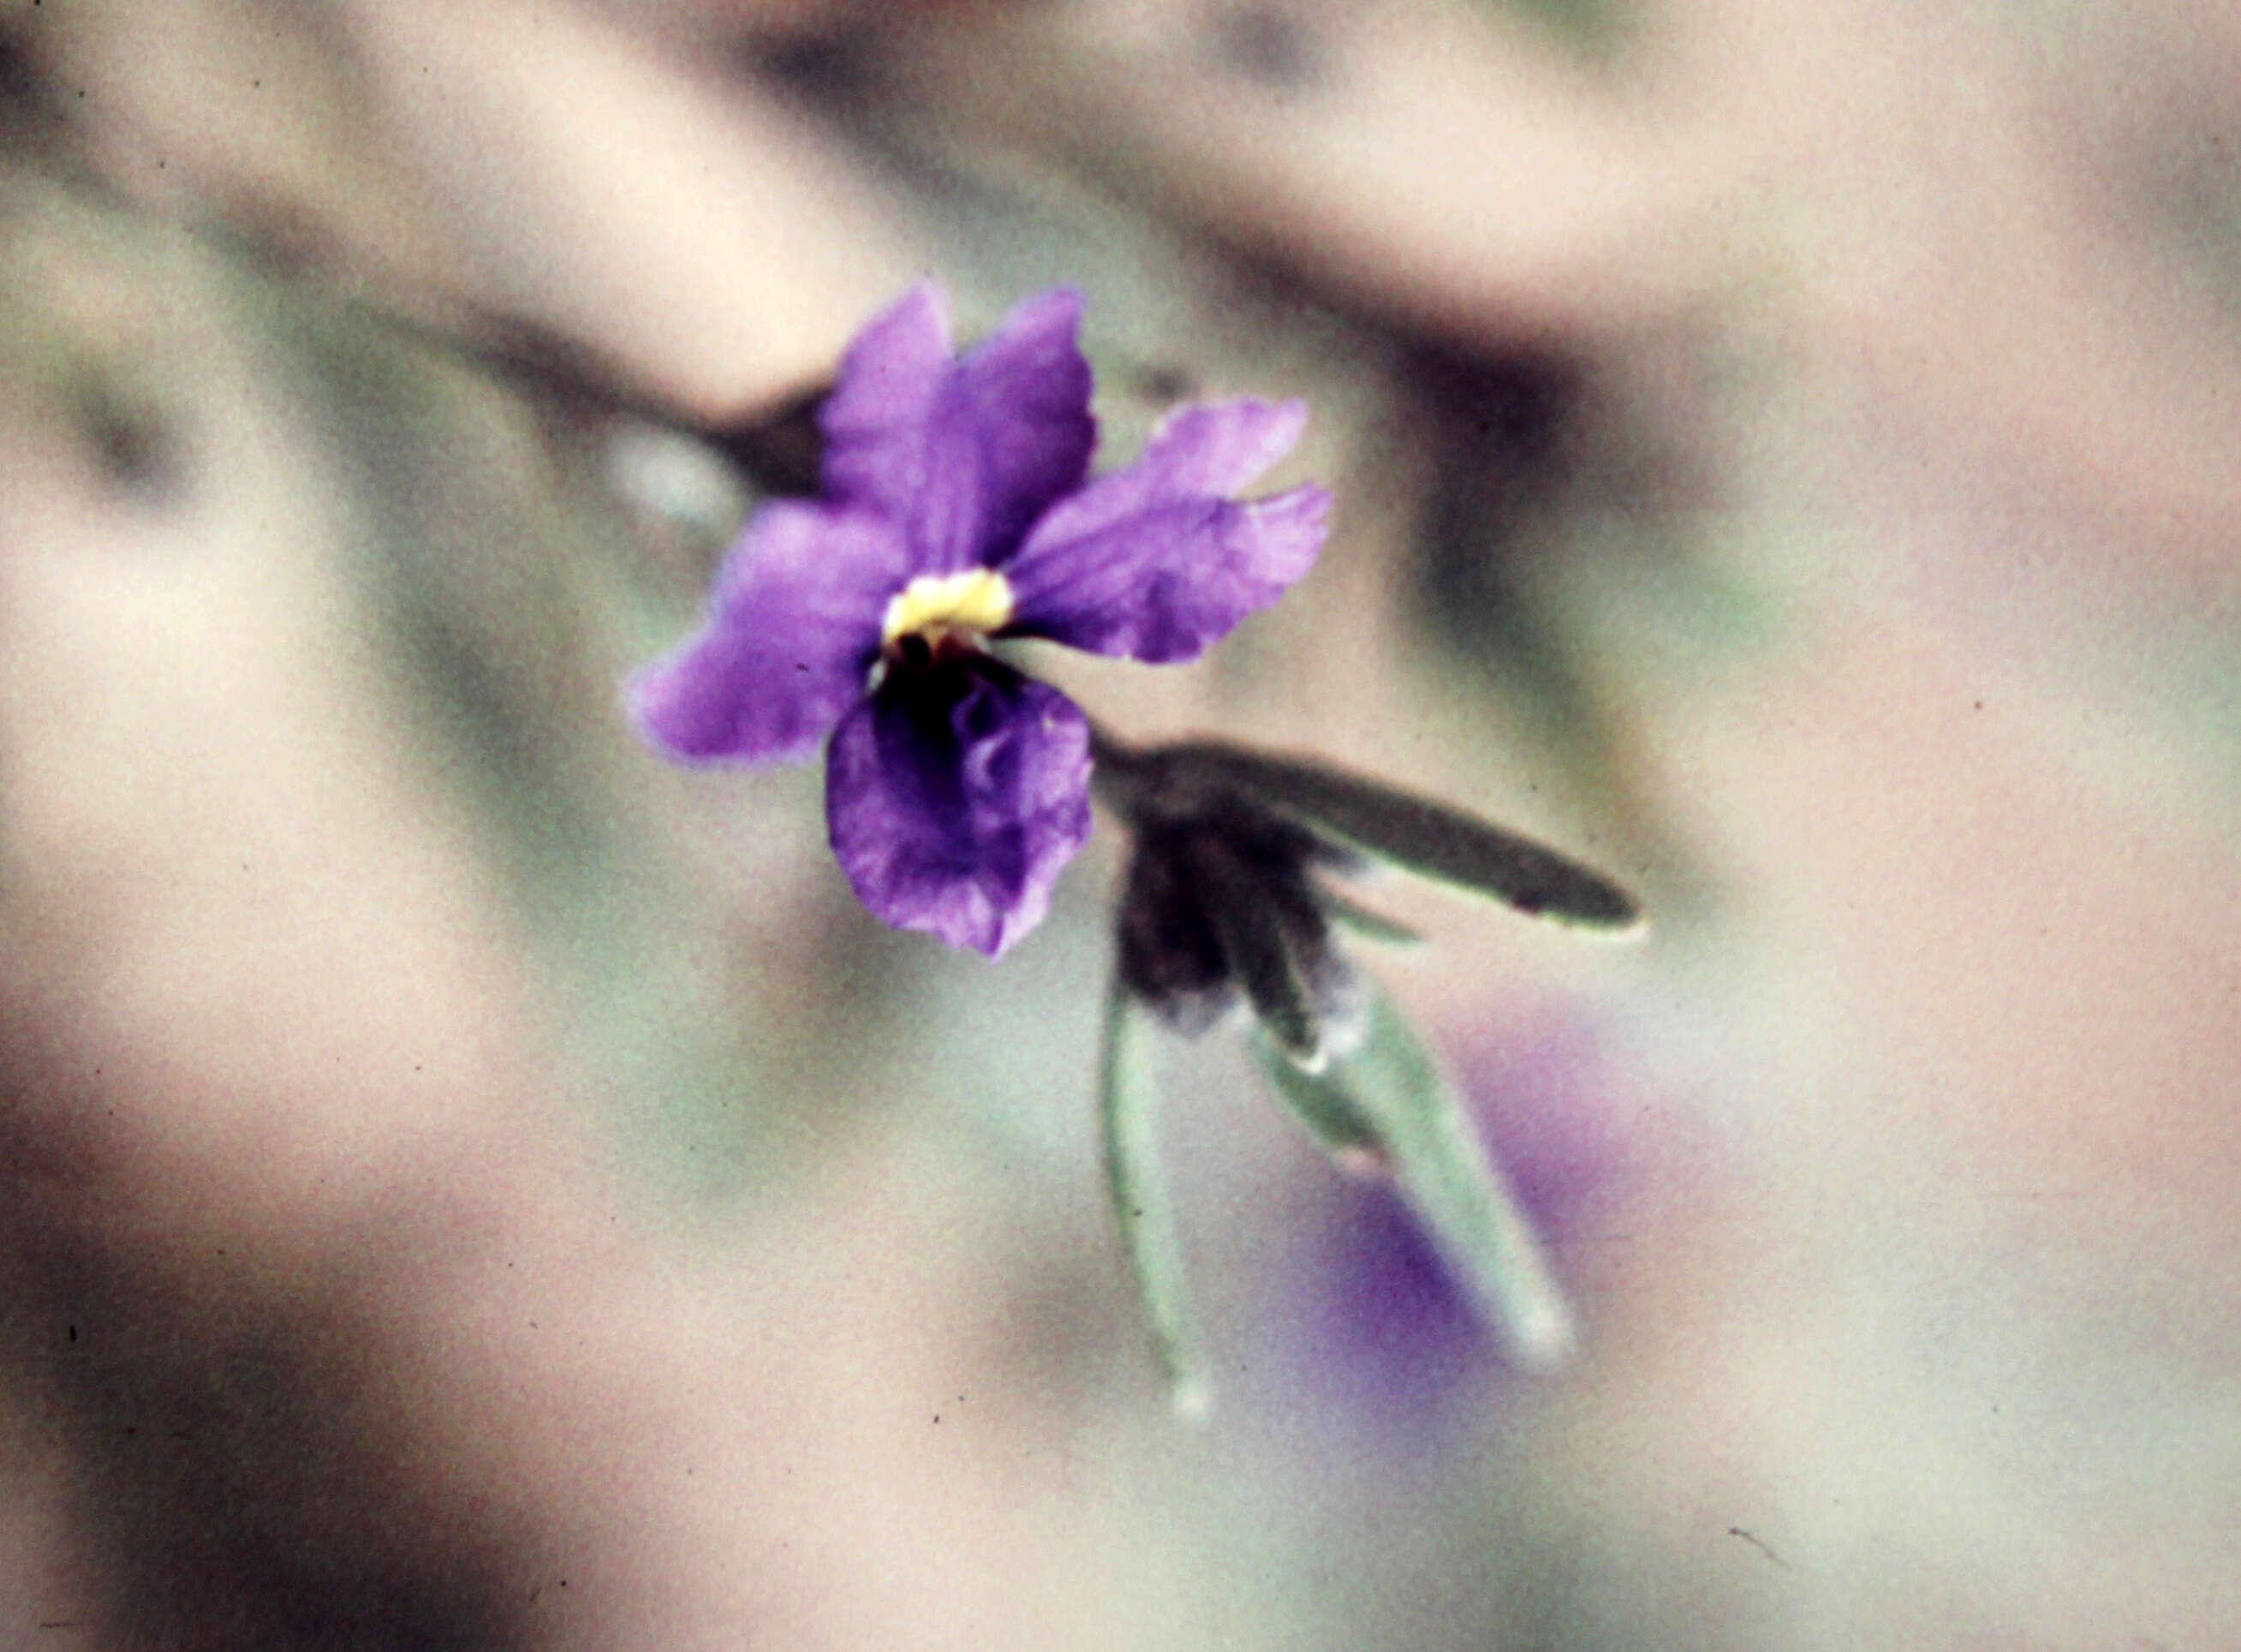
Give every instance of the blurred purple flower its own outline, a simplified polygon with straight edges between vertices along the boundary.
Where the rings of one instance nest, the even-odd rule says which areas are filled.
[[[1318,1241],[1305,1252],[1294,1289],[1302,1369],[1327,1406],[1381,1429],[1393,1445],[1436,1445],[1450,1423],[1475,1412],[1457,1402],[1487,1395],[1480,1386],[1501,1349],[1418,1219],[1390,1183],[1375,1176],[1336,1179],[1328,1185]],[[1579,1011],[1556,1000],[1488,1011],[1449,1043],[1477,1124],[1535,1231],[1565,1263],[1573,1289],[1584,1288],[1582,1252],[1609,1239],[1601,1229],[1626,1208],[1635,1167],[1629,1127],[1641,1105],[1638,1087],[1611,1060],[1595,1024]]]
[[[1091,373],[1075,343],[1080,295],[1058,288],[1026,299],[977,347],[953,358],[940,291],[920,284],[866,327],[850,346],[820,417],[826,444],[820,499],[773,501],[756,513],[718,572],[700,630],[632,681],[630,703],[639,730],[658,749],[685,762],[806,760],[827,737],[826,806],[832,846],[860,900],[884,921],[998,955],[1041,920],[1055,879],[1089,831],[1087,721],[1068,698],[980,652],[991,638],[1038,638],[1103,654],[1160,664],[1190,659],[1305,574],[1322,543],[1329,497],[1313,485],[1245,504],[1227,498],[1282,458],[1304,427],[1305,405],[1245,399],[1179,409],[1161,425],[1136,464],[1092,480]]]
[[[1452,1421],[1455,1404],[1485,1374],[1499,1349],[1460,1282],[1397,1189],[1380,1178],[1355,1176],[1328,1187],[1325,1215],[1295,1283],[1303,1373],[1325,1406],[1386,1431],[1396,1445],[1409,1438],[1428,1442]]]

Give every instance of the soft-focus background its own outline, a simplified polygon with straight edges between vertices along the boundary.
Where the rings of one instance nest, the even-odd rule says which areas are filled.
[[[4,0],[0,90],[0,1648],[2217,1648],[2241,1635],[2241,15],[2225,0]],[[809,406],[853,327],[929,271],[973,333],[1037,284],[1083,286],[1109,464],[1177,398],[1248,391],[1311,398],[1311,440],[1277,479],[1323,478],[1341,501],[1320,567],[1198,668],[1043,662],[1098,715],[1137,735],[1204,731],[1328,756],[1544,835],[1641,889],[1653,937],[1613,947],[1394,886],[1430,947],[1369,960],[1441,1046],[1548,1241],[1585,1334],[1569,1372],[1511,1372],[1392,1203],[1331,1172],[1221,1036],[1174,1052],[1167,1128],[1224,1401],[1202,1432],[1168,1419],[1100,1198],[1091,1103],[1119,833],[1102,830],[1040,932],[999,966],[878,926],[823,851],[818,772],[680,773],[634,748],[615,712],[620,677],[690,624],[705,574],[754,498],[814,473]]]

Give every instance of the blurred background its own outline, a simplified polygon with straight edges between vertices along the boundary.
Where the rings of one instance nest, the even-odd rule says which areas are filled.
[[[31,1648],[2211,1648],[2241,1635],[2241,16],[2224,0],[4,0],[0,109],[0,1646]],[[1247,391],[1308,397],[1314,426],[1276,482],[1317,477],[1341,501],[1314,574],[1194,668],[1037,659],[1095,714],[1134,736],[1208,732],[1328,757],[1546,837],[1641,891],[1651,939],[1613,947],[1394,884],[1375,894],[1432,944],[1365,960],[1441,1047],[1549,1245],[1584,1338],[1569,1371],[1513,1372],[1392,1201],[1332,1171],[1222,1035],[1170,1052],[1165,1129],[1223,1396],[1204,1430],[1169,1419],[1101,1196],[1092,1100],[1120,833],[1105,826],[1039,932],[997,966],[869,919],[825,852],[818,771],[679,772],[634,746],[617,712],[621,678],[692,624],[707,572],[756,498],[814,478],[814,398],[860,321],[930,271],[970,337],[1039,284],[1082,286],[1108,465],[1176,400]]]

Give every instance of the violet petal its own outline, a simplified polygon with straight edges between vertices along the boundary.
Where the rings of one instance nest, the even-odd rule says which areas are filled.
[[[1086,718],[1065,695],[985,657],[969,657],[914,671],[892,670],[875,693],[843,716],[827,753],[827,824],[834,853],[860,900],[882,920],[998,956],[1041,920],[1057,876],[1088,835],[1089,739]]]
[[[910,522],[917,570],[944,574],[1006,559],[1040,516],[1083,482],[1096,441],[1096,425],[1089,411],[1091,371],[1075,343],[1082,297],[1061,287],[1031,297],[1015,307],[997,330],[960,358],[941,385],[926,421],[920,485]]]
[[[1136,464],[1100,478],[1055,507],[1032,530],[1016,558],[1003,568],[1019,605],[1012,633],[1047,639],[1094,652],[1161,663],[1192,659],[1250,612],[1273,602],[1311,566],[1325,536],[1329,500],[1324,490],[1309,485],[1259,501],[1236,504],[1222,496],[1252,480],[1289,450],[1305,424],[1304,404],[1243,400],[1182,409],[1162,424]]]
[[[766,505],[752,518],[717,574],[701,628],[672,653],[636,674],[628,691],[632,719],[647,741],[673,758],[698,761],[734,759],[757,763],[810,758],[850,705],[860,698],[880,643],[880,620],[887,598],[906,579],[903,546],[896,529],[877,515],[786,499]]]
[[[920,283],[863,328],[848,347],[818,418],[826,442],[822,472],[825,496],[834,502],[866,505],[899,522],[908,520],[924,482],[927,425],[936,398],[952,368],[949,327],[940,291],[931,283]]]

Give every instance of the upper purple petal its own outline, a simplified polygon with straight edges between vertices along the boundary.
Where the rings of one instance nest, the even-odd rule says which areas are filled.
[[[986,658],[972,657],[913,672],[891,671],[875,694],[844,715],[827,752],[827,824],[834,852],[861,901],[884,921],[997,956],[1042,920],[1056,877],[1089,834],[1089,740],[1086,718],[1062,693]]]
[[[1308,485],[1263,500],[1240,504],[1223,496],[1252,480],[1290,450],[1306,423],[1305,404],[1241,400],[1183,409],[1161,424],[1138,463],[1100,478],[1059,505],[1036,524],[1005,572],[1018,605],[1012,633],[1046,638],[1098,653],[1161,663],[1192,659],[1252,612],[1273,602],[1310,568],[1325,537],[1329,499],[1323,489]]]
[[[1004,559],[1050,505],[1081,485],[1095,444],[1091,371],[1076,343],[1082,298],[1072,288],[1052,289],[1022,300],[987,338],[953,361],[940,289],[921,282],[867,325],[849,348],[819,418],[826,445],[822,479],[827,498],[877,510],[906,526],[914,572],[946,573]]]
[[[701,628],[671,654],[636,674],[628,691],[632,718],[646,740],[674,758],[702,761],[727,759],[759,762],[809,758],[850,705],[861,699],[878,649],[886,601],[906,578],[904,547],[893,525],[878,515],[790,499],[766,505],[752,518],[717,574]]]
[[[927,417],[920,486],[909,519],[915,567],[941,574],[1007,560],[1031,525],[1055,502],[1080,486],[1096,442],[1096,424],[1088,409],[1094,380],[1075,339],[1082,303],[1080,293],[1062,287],[1032,297],[1014,308],[996,331],[961,357],[942,382]]]
[[[818,418],[826,443],[821,473],[826,498],[878,510],[897,522],[908,520],[924,483],[927,420],[952,363],[948,323],[940,291],[931,283],[920,283],[863,328],[848,347]]]

